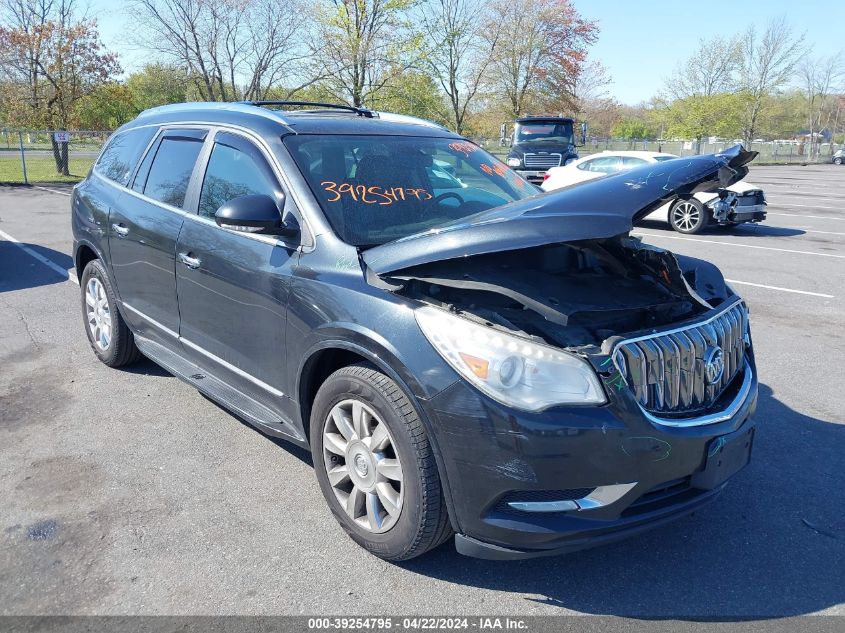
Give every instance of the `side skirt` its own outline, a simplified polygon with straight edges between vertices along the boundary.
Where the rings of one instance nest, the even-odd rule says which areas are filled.
[[[291,422],[257,401],[230,386],[161,344],[135,333],[135,341],[138,349],[148,358],[225,408],[248,422],[266,434],[291,440],[301,446],[307,446],[306,440]]]

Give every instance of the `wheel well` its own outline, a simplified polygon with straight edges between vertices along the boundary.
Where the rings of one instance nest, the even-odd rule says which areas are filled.
[[[85,267],[89,262],[98,258],[96,252],[88,246],[83,245],[79,247],[76,256],[75,268],[76,270],[77,278],[81,280],[82,273]]]
[[[336,348],[323,349],[310,357],[305,365],[300,382],[299,393],[300,411],[302,423],[307,438],[310,442],[310,418],[313,401],[319,388],[332,373],[344,367],[361,362],[367,362],[366,358],[352,351]]]

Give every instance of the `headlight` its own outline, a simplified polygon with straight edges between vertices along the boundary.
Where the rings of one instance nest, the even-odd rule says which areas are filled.
[[[606,400],[601,384],[591,366],[579,357],[549,346],[539,344],[480,325],[437,308],[426,306],[415,311],[417,321],[423,333],[445,360],[461,375],[483,392],[503,404],[528,411],[538,411],[557,404],[593,405],[604,404]]]
[[[519,167],[521,164],[521,159],[517,157],[511,157],[507,158],[507,165],[511,167]]]

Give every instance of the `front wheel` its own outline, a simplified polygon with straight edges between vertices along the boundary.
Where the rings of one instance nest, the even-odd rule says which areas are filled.
[[[838,157],[836,158],[835,158],[833,162],[837,165],[841,165],[843,163],[843,159]]]
[[[444,542],[451,534],[447,511],[432,449],[425,429],[408,397],[393,380],[369,365],[359,364],[343,368],[333,373],[319,389],[312,408],[310,441],[317,478],[322,492],[338,522],[354,541],[378,557],[393,561],[407,560],[420,555]]]
[[[685,234],[696,234],[702,231],[708,225],[708,214],[702,203],[692,198],[687,200],[678,200],[672,206],[669,213],[669,218],[672,228],[678,232]]]
[[[115,296],[106,272],[101,262],[95,259],[91,261],[85,266],[80,280],[82,309],[88,338],[95,355],[105,364],[111,367],[120,367],[136,361],[140,356],[131,332],[117,309]]]

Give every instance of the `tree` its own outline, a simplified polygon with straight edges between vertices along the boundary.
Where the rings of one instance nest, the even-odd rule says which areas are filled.
[[[73,126],[88,130],[112,130],[133,119],[138,113],[131,90],[124,84],[113,82],[98,86],[76,103],[73,118]]]
[[[379,92],[374,94],[368,105],[375,109],[418,117],[446,125],[451,123],[451,111],[444,101],[443,95],[439,90],[433,78],[428,74],[413,70],[402,73],[386,84]]]
[[[541,92],[558,101],[571,97],[586,56],[586,49],[596,40],[598,29],[596,24],[583,19],[569,0],[493,0],[484,33],[489,45],[496,38],[496,54],[489,64],[487,78],[491,91],[503,96],[508,107],[510,116],[516,118],[523,114],[529,101],[536,100]]]
[[[699,147],[702,138],[712,135],[727,137],[735,137],[742,130],[742,95],[726,93],[718,93],[708,96],[694,96],[676,100],[668,106],[668,135],[695,139]]]
[[[56,129],[68,129],[79,101],[121,72],[116,56],[105,51],[100,40],[96,20],[75,20],[72,2],[55,3],[50,0],[8,0],[0,29],[0,48],[3,52],[3,67],[8,79],[19,88],[3,96],[13,101],[5,107],[19,124],[45,126]],[[52,147],[58,173],[68,175],[67,144],[59,145],[51,135]]]
[[[817,133],[831,123],[831,115],[835,110],[829,106],[837,106],[837,100],[832,99],[831,95],[840,84],[843,74],[843,64],[841,53],[826,58],[806,56],[799,63],[797,73],[801,83],[806,105],[806,119],[809,132],[810,146],[808,157],[813,157],[817,144]]]
[[[696,96],[708,97],[719,92],[730,92],[736,87],[737,75],[742,64],[742,50],[738,36],[725,37],[716,36],[708,40],[701,38],[695,52],[684,62],[678,65],[666,84],[668,94],[677,99]]]
[[[656,135],[654,128],[644,121],[636,119],[626,119],[617,124],[612,131],[612,136],[619,138],[623,138],[630,141],[643,139],[654,138]]]
[[[165,104],[183,102],[188,100],[189,87],[196,80],[190,78],[185,68],[174,65],[156,63],[146,65],[141,71],[131,74],[126,81],[126,86],[130,93],[134,107],[139,112],[149,108]]]
[[[469,107],[479,91],[484,74],[495,52],[498,40],[497,31],[488,38],[481,37],[485,14],[484,6],[480,0],[434,0],[422,6],[420,21],[425,40],[424,66],[439,83],[450,106],[450,123],[458,134],[462,134]]]
[[[747,145],[758,135],[761,113],[767,98],[781,88],[792,78],[797,63],[804,52],[804,34],[797,35],[783,16],[771,20],[760,35],[754,25],[749,27],[742,40],[742,62],[740,74],[740,88],[744,96],[744,105],[742,117],[742,132]]]
[[[406,15],[414,0],[324,0],[317,10],[316,20],[317,24],[316,39],[312,45],[315,58],[321,62],[321,73],[335,98],[357,107],[363,106],[390,81],[398,77],[415,63],[420,39],[411,33]]]
[[[133,12],[141,28],[140,45],[163,54],[187,70],[201,99],[211,101],[262,100],[268,89],[283,78],[298,77],[310,57],[304,47],[301,8],[296,0],[132,0]],[[310,84],[314,79],[306,77],[304,85]]]

